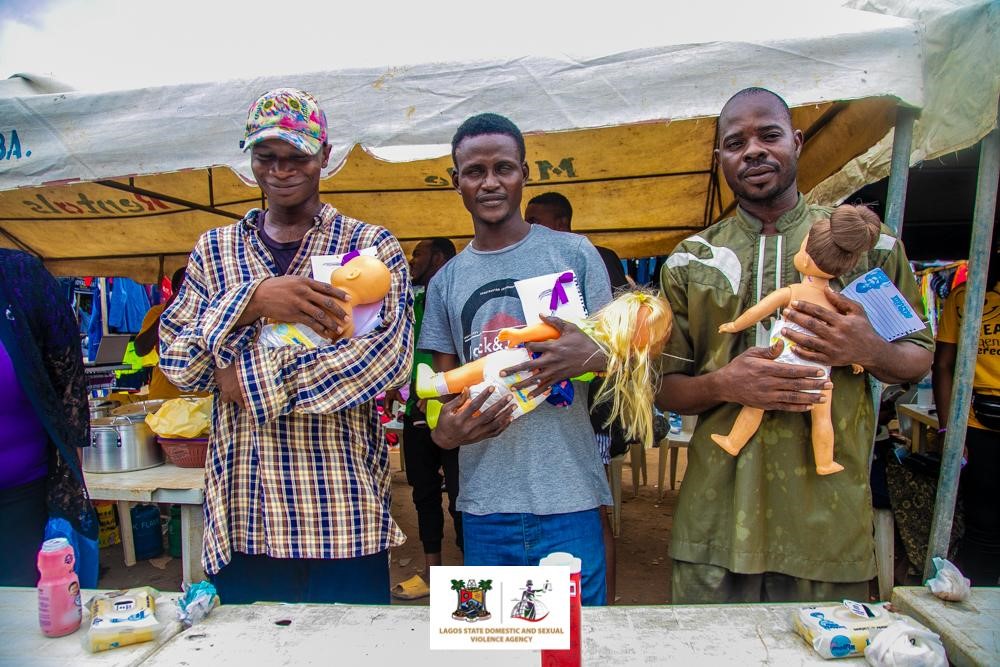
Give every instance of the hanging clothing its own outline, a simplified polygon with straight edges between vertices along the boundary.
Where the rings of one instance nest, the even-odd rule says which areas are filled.
[[[123,277],[116,277],[113,282],[109,299],[108,312],[108,325],[109,331],[134,334],[139,332],[144,317],[150,306],[149,298],[144,287],[129,278]]]

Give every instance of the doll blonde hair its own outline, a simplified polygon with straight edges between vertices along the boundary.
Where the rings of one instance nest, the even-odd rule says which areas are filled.
[[[594,329],[591,335],[608,358],[607,377],[595,396],[594,405],[607,401],[611,404],[610,414],[604,426],[608,427],[613,421],[620,420],[627,439],[644,443],[647,447],[652,445],[652,420],[653,388],[657,378],[658,369],[655,363],[671,333],[673,321],[672,312],[667,301],[653,291],[635,290],[620,295],[593,316]]]

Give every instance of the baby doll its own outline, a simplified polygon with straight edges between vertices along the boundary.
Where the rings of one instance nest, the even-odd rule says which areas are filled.
[[[370,333],[380,322],[380,314],[384,299],[390,290],[391,276],[390,271],[380,259],[363,254],[357,254],[333,272],[330,278],[330,284],[345,291],[349,297],[348,301],[335,300],[350,318],[344,321],[344,330],[330,341],[303,324],[269,322],[262,327],[259,342],[267,347],[281,347],[289,345],[300,345],[310,349],[339,340]]]
[[[660,354],[670,334],[673,322],[671,309],[665,299],[653,293],[638,290],[622,293],[594,315],[576,324],[595,341],[608,358],[607,379],[595,397],[594,405],[607,401],[612,402],[609,423],[620,418],[627,437],[650,445],[652,440],[652,412],[654,377],[653,362]],[[524,361],[528,359],[526,352],[509,348],[486,355],[453,370],[437,373],[424,364],[418,366],[416,389],[418,397],[428,399],[457,393],[489,380],[497,361],[501,358],[500,370],[520,362],[513,354],[521,352]],[[557,338],[560,333],[550,325],[541,322],[523,327],[503,329],[498,333],[498,340],[511,346]],[[535,405],[518,401],[524,413]],[[517,382],[520,378],[502,378],[505,385]]]
[[[381,311],[382,302],[389,292],[391,281],[390,271],[380,259],[366,255],[360,254],[333,272],[330,279],[331,286],[344,290],[349,297],[349,301],[335,300],[349,317],[344,324],[344,331],[333,340],[353,337],[356,331],[366,332],[367,326]]]
[[[737,333],[755,324],[777,310],[799,299],[835,311],[823,292],[831,280],[853,269],[863,254],[874,247],[880,235],[881,223],[876,213],[863,206],[842,205],[834,210],[829,219],[820,220],[812,226],[794,258],[794,266],[803,276],[802,282],[776,290],[732,321],[719,327],[719,333]],[[844,468],[833,460],[834,437],[831,414],[832,390],[822,390],[825,400],[811,407],[812,442],[817,474],[824,475],[840,472]],[[731,455],[736,456],[758,429],[764,413],[762,409],[744,406],[728,435],[711,434],[712,439]],[[830,368],[802,359],[795,354],[795,345],[781,334],[782,328],[812,334],[779,316],[772,327],[770,339],[772,346],[779,340],[783,341],[783,349],[776,361],[820,367],[829,378]],[[861,367],[854,366],[854,373],[861,372]]]

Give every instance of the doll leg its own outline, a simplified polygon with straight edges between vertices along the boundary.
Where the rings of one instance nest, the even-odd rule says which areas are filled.
[[[419,364],[417,370],[416,391],[419,398],[432,398],[459,393],[466,388],[482,382],[484,378],[483,371],[486,361],[485,356],[451,370],[435,373],[427,364]]]
[[[543,322],[541,322],[523,327],[504,328],[500,331],[497,338],[500,342],[505,342],[510,346],[514,346],[528,342],[537,342],[554,339],[559,337],[559,332],[553,327]]]
[[[826,397],[826,402],[814,404],[811,411],[812,442],[817,474],[822,475],[832,474],[844,470],[843,466],[833,460],[834,440],[834,435],[831,412],[832,390],[825,390],[821,393]]]
[[[711,434],[711,439],[731,455],[736,456],[758,429],[765,410],[744,406],[739,413],[729,434],[727,435]]]

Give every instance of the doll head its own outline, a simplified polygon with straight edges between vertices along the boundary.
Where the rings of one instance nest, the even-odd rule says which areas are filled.
[[[821,219],[811,227],[803,246],[806,257],[801,259],[796,256],[796,269],[807,275],[813,272],[804,269],[807,258],[827,277],[834,278],[848,272],[856,265],[863,254],[875,247],[880,235],[881,222],[877,214],[865,206],[841,205],[834,210],[829,219]]]
[[[655,292],[636,290],[622,293],[594,316],[594,330],[592,336],[608,357],[607,378],[597,391],[595,405],[608,400],[611,406],[607,424],[620,419],[627,438],[642,442],[647,446],[652,445],[652,418],[653,388],[657,375],[657,361],[672,330],[673,318],[669,303]]]
[[[613,354],[624,357],[630,354],[653,352],[658,355],[672,330],[672,312],[666,301],[653,293],[639,290],[623,292],[603,308],[596,315],[595,335],[604,341]]]
[[[373,303],[382,300],[389,292],[391,277],[390,271],[380,259],[365,255],[358,255],[343,266],[334,271],[330,279],[331,285],[344,290],[351,296],[350,304],[355,305]]]

